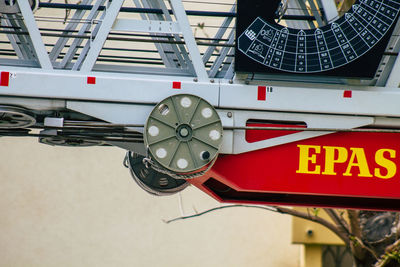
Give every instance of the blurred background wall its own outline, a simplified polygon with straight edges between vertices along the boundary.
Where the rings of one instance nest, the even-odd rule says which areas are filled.
[[[167,197],[154,197],[141,190],[130,177],[129,170],[123,167],[124,150],[111,147],[75,148],[61,147],[54,147],[37,143],[36,139],[10,138],[0,137],[0,266],[252,266],[291,267],[300,266],[301,245],[291,245],[291,217],[251,208],[235,208],[220,210],[200,217],[167,224],[162,221],[181,216],[182,212],[186,215],[221,205],[195,188],[190,186],[181,193],[182,206],[178,195]]]

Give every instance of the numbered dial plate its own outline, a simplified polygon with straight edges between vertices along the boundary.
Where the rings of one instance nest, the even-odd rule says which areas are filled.
[[[169,97],[158,104],[151,113],[146,124],[144,138],[145,144],[148,148],[153,159],[155,161],[166,169],[179,173],[187,173],[197,171],[211,162],[217,155],[221,145],[223,132],[221,121],[214,107],[203,99],[193,95],[183,94]]]
[[[354,61],[369,51],[386,35],[397,18],[400,7],[400,0],[362,0],[353,5],[351,9],[333,23],[316,29],[308,30],[293,29],[265,21],[261,17],[257,17],[245,31],[237,38],[238,50],[250,58],[268,67],[278,70],[297,73],[314,73],[331,70],[342,66]]]

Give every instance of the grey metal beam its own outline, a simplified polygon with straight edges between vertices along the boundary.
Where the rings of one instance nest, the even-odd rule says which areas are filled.
[[[187,47],[194,66],[197,77],[200,81],[204,81],[208,80],[208,75],[203,62],[198,48],[191,28],[184,8],[182,4],[181,0],[169,0],[174,14],[176,19],[180,25],[184,38]]]
[[[159,68],[155,67],[137,66],[125,66],[117,65],[99,64],[95,64],[94,68],[93,66],[93,71],[109,72],[120,73],[127,73],[149,75],[161,75],[166,76],[164,75],[173,76],[177,76],[192,77],[190,76],[194,75],[186,70],[177,68]]]
[[[172,44],[171,47],[173,50],[182,67],[183,68],[187,68],[194,74],[195,72],[194,67],[188,55],[188,53],[184,45],[180,44]],[[172,21],[172,18],[169,11],[166,6],[164,1],[162,0],[150,0],[152,1],[156,3],[157,3],[157,7],[161,8],[162,11],[167,21]],[[181,42],[182,38],[178,35],[176,34],[172,36],[177,40],[175,41]]]
[[[72,43],[69,49],[61,62],[59,66],[61,68],[65,68],[66,65],[71,62],[78,49],[78,46],[80,46],[84,39],[76,38]],[[87,19],[86,17],[87,22],[92,21],[98,16],[99,12],[99,7],[104,4],[105,0],[97,0],[97,1],[93,6],[89,13]],[[73,70],[77,70],[86,55],[87,52],[89,48],[90,43],[88,42],[81,52],[76,64],[74,66]],[[85,23],[80,29],[78,33],[78,35],[83,35],[86,31],[90,30],[91,24],[87,23]],[[97,33],[98,29],[100,26],[98,25],[97,24],[93,33],[94,35]]]
[[[319,12],[318,11],[320,7],[315,5],[315,2],[313,1],[308,1],[309,4],[311,8],[311,10],[313,10],[312,14],[313,14],[318,24],[318,27],[320,27],[324,25],[324,22]]]
[[[24,54],[21,50],[18,44],[18,40],[16,39],[18,36],[14,34],[7,34],[7,37],[10,42],[10,43],[16,54],[19,59],[24,59],[26,58]],[[11,25],[8,20],[8,19],[4,19],[6,18],[0,20],[0,25],[2,25],[11,26]]]
[[[14,39],[22,54],[22,58],[26,60],[36,60],[36,56],[32,50],[33,45],[32,47],[31,41],[29,37],[25,35],[12,34]],[[9,25],[7,26],[10,26],[16,29],[16,32],[26,32],[28,31],[25,26],[21,19],[14,14],[6,14],[3,16],[5,16],[7,20]]]
[[[80,70],[83,72],[87,72],[91,71],[96,61],[98,56],[100,53],[109,33],[123,3],[124,3],[124,0],[115,0],[110,3],[110,6],[106,9],[106,14],[98,32],[93,42],[91,42],[91,46],[85,59]]]
[[[218,58],[216,59],[209,72],[209,76],[213,78],[217,76],[218,71],[222,64],[225,60],[228,53],[231,48],[229,47],[223,47]],[[235,39],[235,35],[233,31],[232,30],[229,36],[228,43],[229,44],[233,44]]]
[[[379,77],[376,82],[376,86],[388,86],[392,87],[393,86],[398,86],[399,81],[398,79],[397,85],[395,80],[399,76],[398,72],[394,72],[393,66],[400,63],[395,61],[400,57],[397,55],[387,55],[389,56],[384,56],[378,69]],[[393,53],[398,54],[400,50],[400,35],[399,37],[400,29],[400,21],[398,21],[393,31],[392,36],[387,46],[386,50]],[[392,76],[391,73],[395,73]]]
[[[164,64],[167,68],[170,68],[174,66],[173,64],[173,60],[171,60],[170,56],[169,58],[165,52],[165,45],[157,43],[154,44]],[[143,13],[140,13],[141,20],[154,19],[155,15],[154,17],[152,17]],[[136,7],[141,8],[142,6],[139,0],[133,0],[133,4],[134,3]],[[154,36],[152,39],[155,40]]]
[[[56,61],[62,50],[65,46],[69,39],[70,38],[60,37],[49,54],[51,61]],[[67,24],[65,28],[64,33],[67,33],[72,30],[75,30],[77,26],[78,26],[80,22],[78,22],[82,19],[86,12],[86,10],[76,10],[73,16],[72,17],[71,22]],[[92,0],[83,0],[82,4],[86,5],[87,4],[91,4]]]
[[[230,79],[230,80],[234,78],[235,73],[234,70],[234,65],[232,61],[231,64],[230,63],[228,69],[225,74],[224,79]]]
[[[297,8],[295,9],[303,11],[301,13],[305,15],[309,15],[307,8],[307,7],[305,4],[304,0],[291,0],[291,6],[288,7],[292,7]],[[309,21],[305,22],[307,23],[309,28],[313,28],[314,26],[313,21]],[[300,22],[296,21],[292,22],[289,21],[289,23],[293,23],[299,24],[301,23],[301,28],[305,28],[303,29],[307,28],[302,26],[305,26],[304,23]],[[289,11],[290,13],[290,10]]]
[[[50,61],[49,56],[46,50],[40,33],[35,20],[30,6],[28,1],[24,0],[17,0],[21,13],[24,19],[25,24],[28,30],[35,52],[40,64],[43,69],[53,69],[52,65]]]
[[[212,43],[217,43],[219,39],[220,39],[223,37],[227,30],[233,19],[232,17],[226,17],[218,30],[214,37],[215,40],[212,41]],[[203,63],[207,63],[210,58],[213,52],[215,51],[216,47],[217,46],[209,46],[203,56]],[[236,8],[236,4],[233,4],[231,9],[230,12],[235,12]]]

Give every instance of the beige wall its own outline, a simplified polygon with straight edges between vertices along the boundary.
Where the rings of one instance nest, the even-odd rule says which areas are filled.
[[[129,171],[122,166],[123,150],[105,147],[87,148],[72,148],[54,147],[38,144],[35,139],[9,138],[1,137],[0,144],[0,266],[264,266],[292,267],[300,265],[300,245],[291,245],[291,217],[253,209],[238,208],[221,210],[195,219],[166,224],[161,220],[173,218],[180,215],[178,196],[160,198],[151,196],[139,189],[130,177]],[[186,213],[193,213],[193,207],[200,211],[220,204],[195,188],[188,188],[182,193],[183,207]]]

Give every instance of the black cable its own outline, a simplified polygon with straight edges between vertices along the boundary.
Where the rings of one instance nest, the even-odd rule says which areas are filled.
[[[90,10],[94,7],[91,5],[70,4],[52,3],[39,3],[39,7],[48,8],[66,9],[85,10]],[[186,10],[186,14],[189,16],[196,16],[219,17],[235,17],[238,15],[234,12],[228,12],[206,11],[190,10]],[[126,7],[122,7],[119,12],[138,13],[160,14],[164,14],[163,13],[162,9],[150,8],[140,8]],[[303,15],[284,15],[281,19],[288,20],[306,20],[311,21],[315,20],[315,16]],[[100,6],[98,10],[104,10],[106,6]],[[173,14],[172,10],[168,10],[169,14]]]

